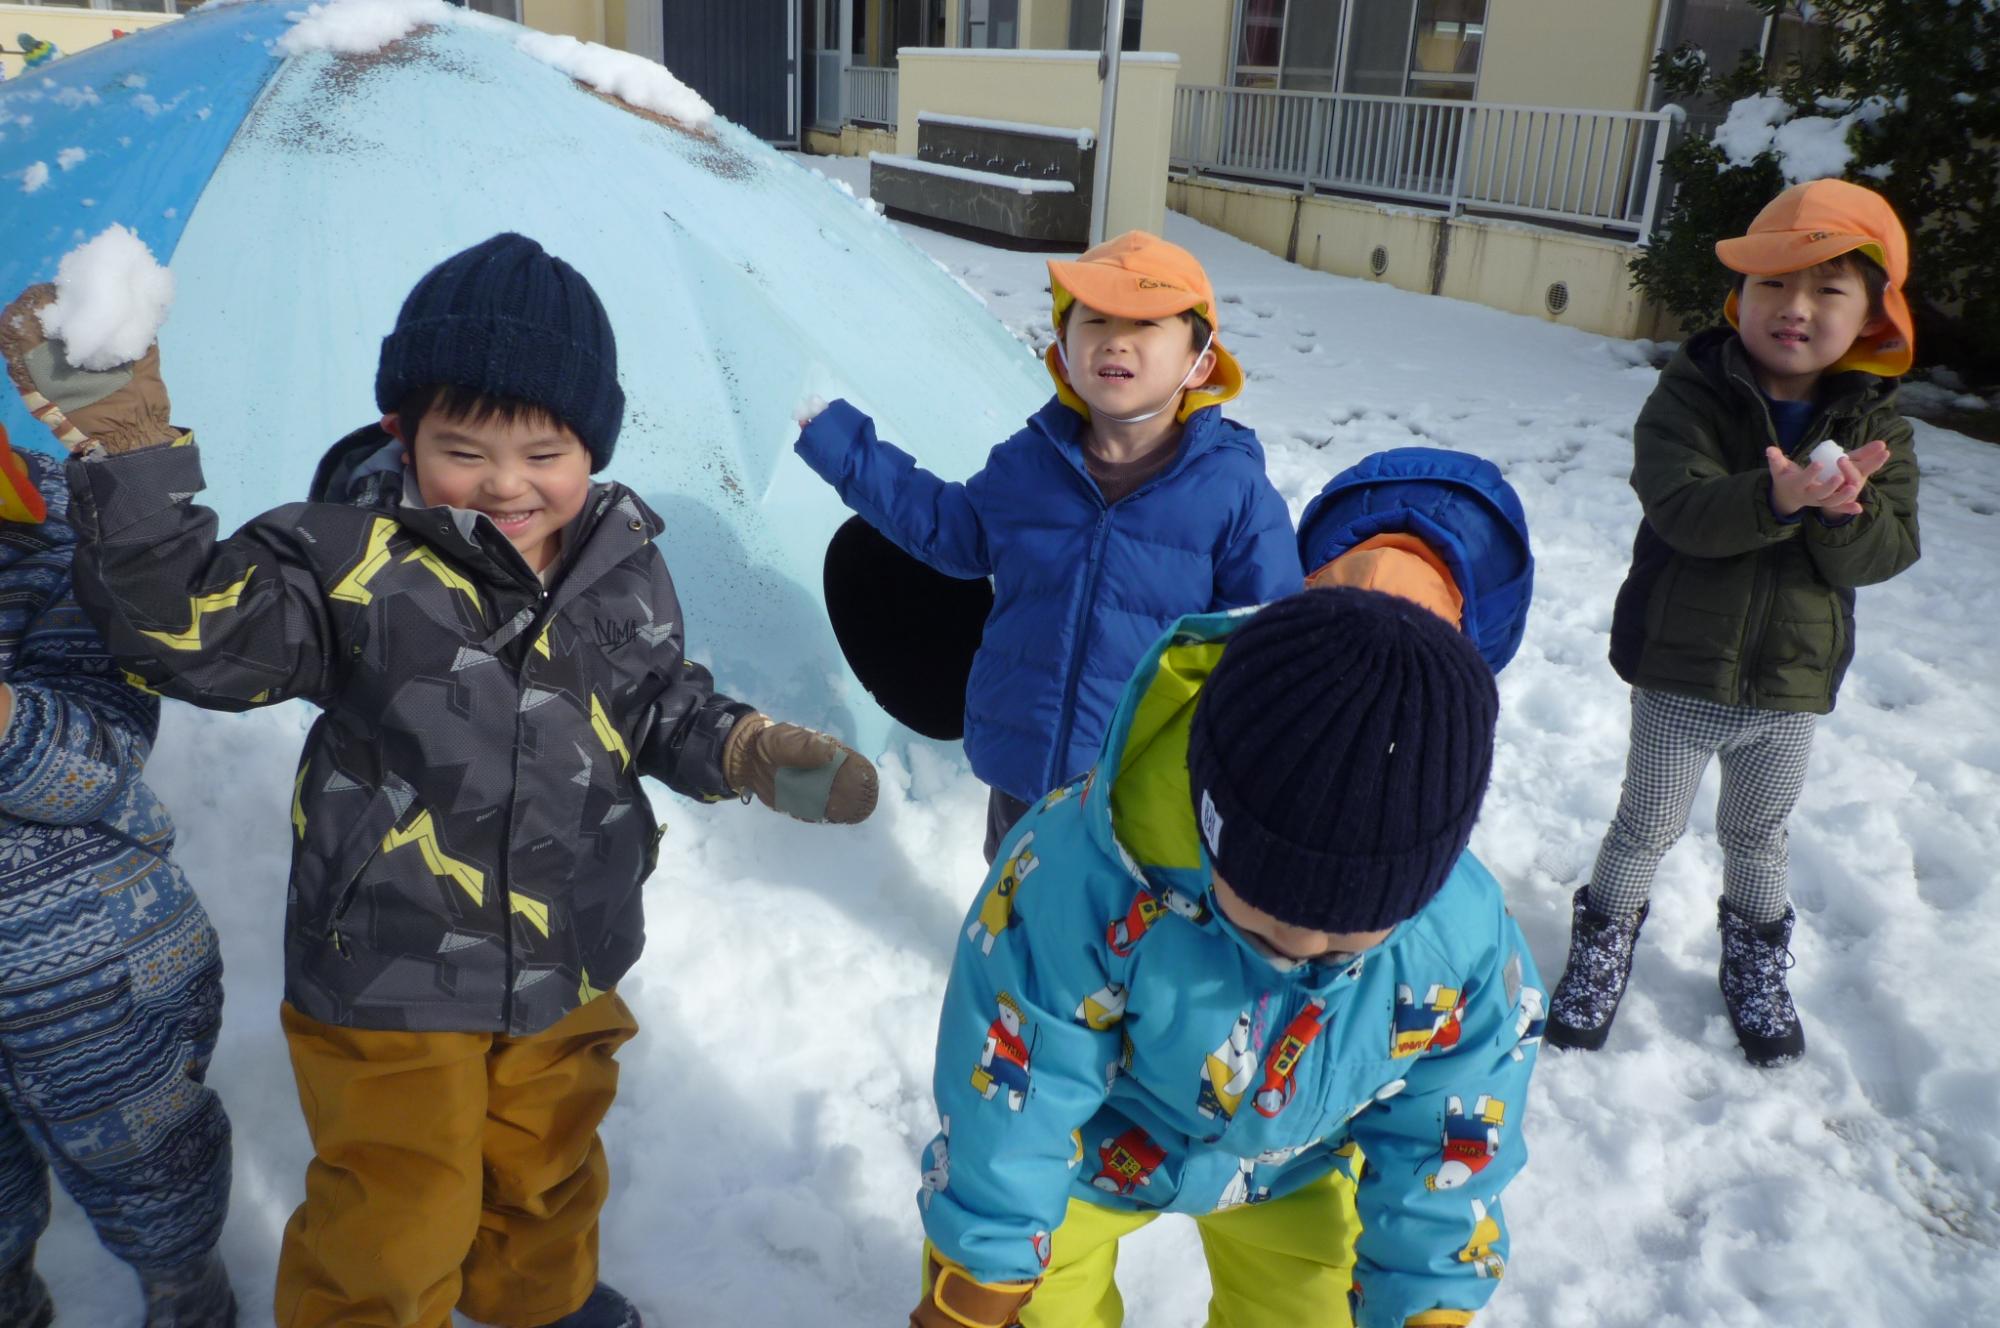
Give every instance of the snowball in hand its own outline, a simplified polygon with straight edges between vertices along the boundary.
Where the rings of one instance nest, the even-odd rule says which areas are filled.
[[[69,363],[87,370],[104,370],[139,359],[153,342],[167,316],[174,292],[174,279],[130,229],[116,224],[62,257],[55,280],[57,299],[40,313],[44,335],[62,341]]]
[[[1812,451],[1809,458],[1815,478],[1824,479],[1837,470],[1839,460],[1846,455],[1845,450],[1833,439],[1829,438],[1820,442]]]

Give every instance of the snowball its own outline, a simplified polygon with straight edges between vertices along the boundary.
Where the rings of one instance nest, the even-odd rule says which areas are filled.
[[[816,394],[812,394],[800,400],[794,407],[793,414],[797,423],[802,427],[810,423],[827,408],[828,403],[825,398]]]
[[[1816,445],[1810,454],[1810,463],[1815,479],[1824,480],[1837,468],[1839,460],[1846,455],[1846,451],[1833,439],[1829,438]]]
[[[454,11],[444,0],[330,0],[323,4],[313,4],[276,43],[278,51],[287,56],[312,51],[328,51],[356,55],[376,51],[426,25],[440,25],[451,21]]]
[[[45,186],[51,174],[46,163],[38,160],[31,164],[21,172],[23,193],[33,193]]]
[[[103,370],[138,359],[154,341],[171,305],[175,287],[171,273],[157,263],[144,243],[131,230],[116,224],[62,257],[55,280],[58,298],[39,315],[46,336],[63,339],[70,362],[84,369]]]
[[[87,152],[80,147],[72,146],[61,150],[57,155],[57,165],[64,171],[70,170],[86,158]]]
[[[714,114],[709,104],[661,65],[637,55],[578,40],[569,36],[530,32],[521,36],[516,44],[523,53],[632,106],[662,115],[696,130],[706,126]]]

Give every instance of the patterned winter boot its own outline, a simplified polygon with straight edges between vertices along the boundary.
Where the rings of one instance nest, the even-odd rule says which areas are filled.
[[[584,1305],[577,1310],[546,1326],[546,1328],[644,1328],[643,1320],[636,1309],[621,1293],[599,1281]]]
[[[214,1251],[181,1269],[140,1275],[146,1304],[145,1328],[233,1328],[237,1321],[237,1306],[225,1268]]]
[[[1574,894],[1571,943],[1565,970],[1551,997],[1544,1041],[1562,1048],[1595,1051],[1604,1045],[1629,980],[1637,938],[1651,906],[1643,906],[1636,914],[1610,918],[1589,908],[1587,884]]]
[[[54,1320],[54,1306],[46,1284],[34,1270],[31,1251],[16,1264],[0,1273],[0,1328],[47,1328]]]
[[[1769,1068],[1801,1058],[1805,1048],[1804,1033],[1787,986],[1786,973],[1795,962],[1788,947],[1797,914],[1789,907],[1781,918],[1765,924],[1750,924],[1725,901],[1720,903],[1721,961],[1718,981],[1742,1051],[1753,1065]]]

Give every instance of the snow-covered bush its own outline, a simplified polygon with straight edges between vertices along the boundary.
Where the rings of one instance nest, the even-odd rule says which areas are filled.
[[[1678,189],[1651,246],[1634,265],[1634,284],[1693,329],[1717,320],[1727,280],[1711,248],[1716,239],[1741,233],[1762,205],[1789,182],[1835,175],[1875,188],[1890,200],[1912,231],[1912,293],[1920,361],[1954,364],[1987,381],[2000,372],[2000,173],[2000,0],[1751,0],[1771,15],[1804,14],[1822,38],[1779,65],[1748,56],[1734,69],[1717,69],[1694,47],[1662,54],[1654,68],[1669,97],[1729,108],[1721,124],[1686,136],[1667,159]]]

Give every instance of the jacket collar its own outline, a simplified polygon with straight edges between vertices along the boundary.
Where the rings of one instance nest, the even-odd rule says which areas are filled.
[[[1719,391],[1747,394],[1762,409],[1764,400],[1748,353],[1734,328],[1710,328],[1690,338],[1669,373],[1674,372],[1683,358],[1688,368]],[[1897,381],[1857,370],[1829,374],[1822,378],[1816,400],[1816,419],[1861,415],[1889,402],[1896,393]]]
[[[403,444],[375,423],[353,431],[330,448],[317,469],[309,496],[314,501],[344,503],[391,515],[408,530],[492,578],[539,590],[540,580],[505,536],[482,515],[444,506],[423,506],[403,460]],[[593,483],[580,513],[564,531],[560,575],[551,593],[551,610],[558,609],[664,530],[661,519],[624,485],[616,482]]]
[[[1158,479],[1171,478],[1198,456],[1223,447],[1233,447],[1261,459],[1263,453],[1253,434],[1224,418],[1218,405],[1195,410],[1183,423],[1179,453]],[[1054,396],[1028,420],[1028,427],[1049,441],[1079,474],[1088,476],[1084,448],[1088,424],[1083,416]]]

